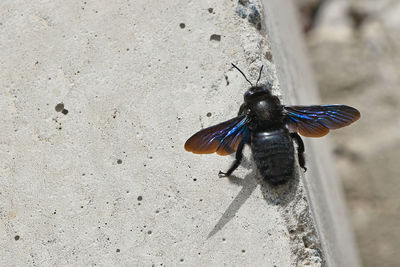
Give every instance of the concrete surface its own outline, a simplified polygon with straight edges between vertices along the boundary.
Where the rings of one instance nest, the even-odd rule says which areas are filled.
[[[336,164],[344,185],[353,225],[364,266],[369,267],[400,267],[400,256],[399,252],[400,242],[400,171],[399,167],[400,153],[400,119],[398,115],[400,111],[400,1],[383,0],[377,1],[347,0],[324,0],[315,17],[313,28],[307,33],[307,41],[317,80],[321,91],[321,96],[324,103],[345,103],[353,105],[361,111],[362,117],[355,127],[348,127],[342,131],[336,131],[331,134]]]
[[[248,85],[238,72],[231,68],[230,63],[236,63],[254,80],[263,63],[265,70],[262,80],[272,82],[275,92],[288,102],[296,95],[291,78],[273,63],[275,55],[282,69],[289,58],[300,56],[278,45],[279,30],[291,7],[286,11],[275,1],[264,0],[264,13],[260,2],[212,1],[167,2],[159,1],[68,1],[2,1],[0,12],[0,91],[1,110],[0,155],[0,266],[33,266],[73,265],[186,266],[307,266],[335,265],[339,257],[349,256],[349,262],[356,263],[351,250],[333,249],[345,239],[319,240],[349,234],[346,227],[332,224],[343,206],[327,203],[331,196],[318,193],[322,185],[315,182],[321,165],[310,162],[306,188],[298,177],[284,187],[272,188],[256,179],[255,167],[250,159],[239,168],[232,179],[218,179],[217,172],[230,166],[232,158],[213,155],[194,155],[184,151],[183,144],[190,135],[199,129],[235,116]],[[321,211],[319,207],[328,207],[326,220],[310,215]],[[306,144],[311,158],[315,160],[312,145]],[[310,200],[325,200],[322,204],[309,205]],[[337,220],[345,223],[341,213]]]
[[[341,184],[337,177],[330,153],[331,149],[327,137],[322,138],[305,138],[307,158],[309,169],[304,180],[304,184],[320,239],[327,265],[332,266],[359,266],[360,264],[352,232],[348,222]],[[278,72],[278,76],[282,87],[286,89],[285,103],[308,104],[320,103],[316,88],[300,31],[296,30],[293,25],[297,25],[296,14],[293,5],[289,2],[276,0],[269,3],[270,9],[266,9],[266,24],[271,26],[270,34],[272,42],[272,48],[275,52],[274,57]],[[269,14],[267,10],[273,10]]]

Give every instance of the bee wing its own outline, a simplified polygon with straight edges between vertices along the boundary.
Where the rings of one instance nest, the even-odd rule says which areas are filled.
[[[187,140],[184,147],[186,151],[192,152],[196,154],[208,154],[216,152],[217,154],[225,156],[234,153],[237,149],[239,144],[244,138],[248,138],[250,133],[249,129],[247,125],[247,121],[245,116],[239,116],[232,119],[210,127],[202,130],[196,133]]]
[[[284,107],[286,115],[286,123],[289,129],[290,130],[295,131],[306,137],[320,137],[326,135],[330,129],[337,129],[348,125],[354,122],[360,118],[360,113],[357,109],[344,105],[313,105],[311,106],[288,106]]]

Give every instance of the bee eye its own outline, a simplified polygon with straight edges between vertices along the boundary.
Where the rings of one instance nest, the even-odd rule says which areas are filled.
[[[255,96],[255,92],[250,89],[249,90],[245,92],[244,97],[244,101],[246,102],[250,102],[254,100]]]

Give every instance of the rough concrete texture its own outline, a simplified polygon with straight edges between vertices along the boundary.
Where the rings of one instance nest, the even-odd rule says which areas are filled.
[[[327,265],[334,266],[360,266],[351,230],[348,224],[346,210],[340,184],[336,176],[329,153],[330,149],[326,138],[308,138],[306,141],[309,169],[304,181],[311,210],[314,216]],[[319,102],[315,84],[310,69],[303,44],[302,35],[293,27],[297,24],[296,13],[290,2],[270,1],[270,9],[266,9],[266,22],[271,29],[270,34],[272,42],[272,48],[281,84],[281,88],[285,88],[286,94],[286,103],[307,104],[314,104]]]
[[[256,266],[320,266],[326,263],[319,235],[326,236],[326,228],[316,229],[308,196],[314,197],[298,177],[284,187],[272,188],[259,180],[248,150],[246,161],[232,179],[218,179],[217,172],[230,166],[232,158],[214,155],[200,156],[184,152],[183,145],[186,139],[197,130],[235,116],[248,85],[241,75],[229,65],[236,62],[254,81],[262,64],[266,67],[262,80],[272,82],[275,92],[285,100],[294,99],[295,94],[286,87],[288,77],[277,69],[273,61],[275,51],[271,49],[269,36],[277,35],[279,27],[264,24],[263,13],[268,15],[267,23],[276,24],[279,20],[275,13],[278,1],[264,1],[264,13],[259,2],[242,1],[142,2],[118,1],[40,1],[33,3],[22,1],[3,1],[0,10],[1,121],[0,144],[0,251],[0,266],[33,266],[74,265],[195,266],[247,265]],[[332,258],[327,245],[328,261],[344,254],[336,253]],[[311,180],[315,172],[311,171],[306,177]],[[331,235],[340,234],[334,226]],[[310,169],[318,167],[310,162]],[[278,81],[278,72],[283,75]]]
[[[400,1],[382,0],[378,1],[344,0],[325,0],[316,13],[314,26],[307,36],[309,50],[324,103],[345,103],[355,105],[361,112],[362,116],[356,127],[349,127],[342,131],[332,133],[337,166],[344,183],[352,220],[364,265],[369,267],[378,266],[392,267],[400,265],[400,254],[398,253],[400,245],[400,194],[400,173],[399,169],[400,147],[399,117],[400,109]]]

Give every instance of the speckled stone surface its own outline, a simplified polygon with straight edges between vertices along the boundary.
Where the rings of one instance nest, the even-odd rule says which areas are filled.
[[[266,21],[277,21],[269,1],[264,1],[265,13],[258,1],[190,1],[167,2],[161,1],[36,1],[2,1],[0,13],[0,105],[2,129],[0,133],[0,265],[31,266],[77,265],[122,266],[223,266],[322,266],[325,259],[305,188],[299,177],[283,187],[273,188],[259,181],[248,148],[246,152],[247,161],[236,171],[233,179],[218,179],[217,172],[230,166],[233,157],[203,156],[187,153],[183,148],[184,141],[197,130],[235,116],[248,85],[241,75],[230,66],[231,62],[238,64],[254,80],[262,64],[265,70],[262,80],[272,82],[275,93],[287,101],[295,96],[288,89],[285,74],[279,81],[270,39],[277,31],[276,25],[266,25],[263,14],[270,16]]]

